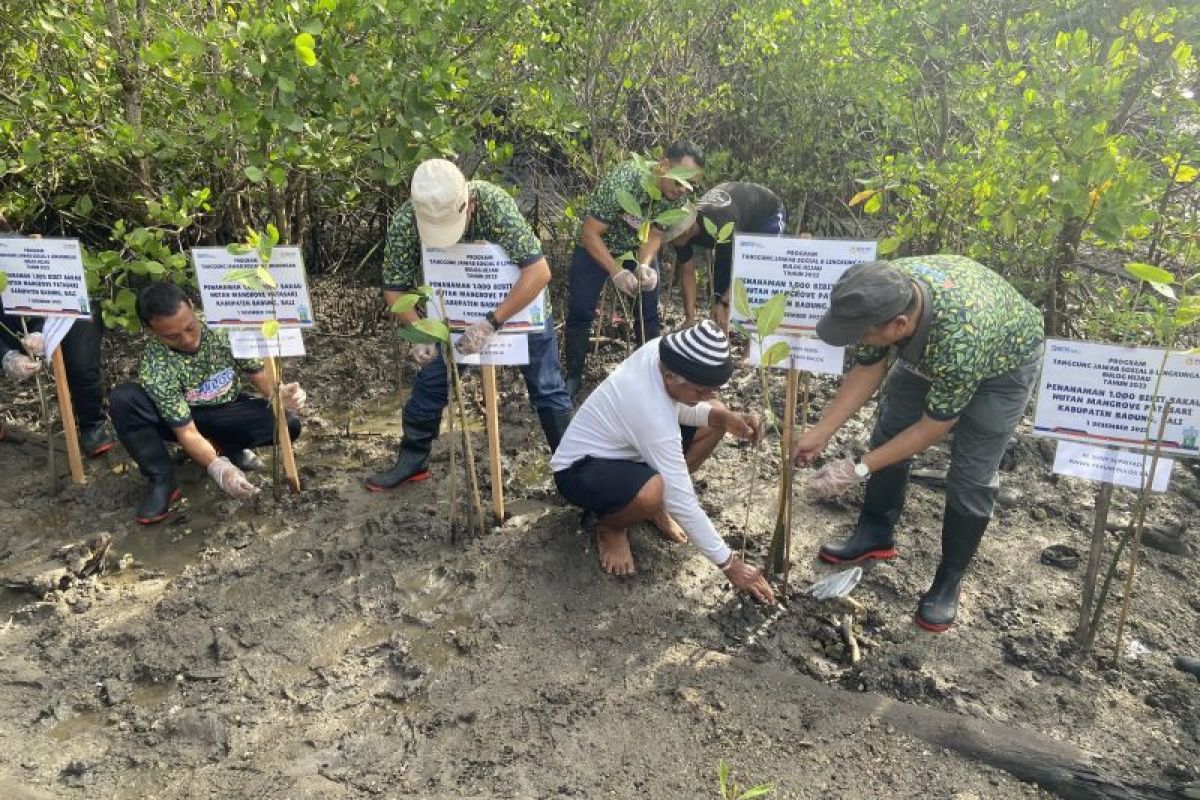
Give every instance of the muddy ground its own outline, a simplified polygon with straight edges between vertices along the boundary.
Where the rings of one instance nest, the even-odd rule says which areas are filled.
[[[818,543],[848,530],[858,504],[797,505],[793,594],[785,608],[769,612],[734,594],[696,552],[641,531],[633,538],[640,574],[621,581],[601,574],[577,513],[557,500],[545,462],[547,454],[516,370],[501,371],[503,438],[510,520],[485,538],[450,542],[444,436],[434,453],[435,479],[385,496],[363,491],[363,477],[390,461],[398,432],[398,393],[412,376],[397,366],[398,347],[384,331],[346,319],[307,338],[310,356],[287,369],[309,392],[308,424],[297,451],[306,489],[277,500],[268,492],[244,507],[223,499],[193,464],[180,467],[187,502],[167,523],[143,529],[131,519],[143,484],[121,450],[88,464],[89,484],[48,494],[36,399],[28,386],[0,385],[0,415],[22,441],[0,442],[0,577],[11,584],[62,565],[54,550],[107,532],[113,541],[106,570],[43,596],[7,589],[0,605],[0,798],[718,797],[717,766],[726,761],[740,786],[769,781],[780,798],[1002,798],[1055,796],[1000,769],[932,745],[819,687],[879,695],[1072,743],[1094,755],[1096,768],[1130,783],[1180,788],[1200,778],[1200,681],[1173,668],[1174,657],[1200,649],[1200,578],[1195,531],[1182,534],[1190,555],[1144,550],[1129,632],[1147,651],[1112,662],[1112,627],[1101,634],[1101,656],[1079,657],[1069,645],[1078,610],[1082,568],[1064,570],[1041,563],[1043,548],[1064,543],[1086,555],[1094,486],[1048,474],[1053,447],[1022,432],[1001,504],[966,587],[960,625],[942,636],[922,632],[911,623],[914,605],[936,568],[942,495],[935,483],[915,483],[899,532],[900,559],[869,567],[854,596],[867,608],[859,623],[864,659],[852,666],[835,626],[843,611],[801,596],[797,590],[830,570],[813,559]],[[698,476],[702,500],[735,547],[743,540],[753,449],[727,444]],[[1200,495],[1196,473],[1179,464],[1169,494],[1155,499],[1149,521],[1193,523]],[[752,558],[761,558],[774,523],[774,465],[763,462],[745,540]],[[105,351],[113,382],[130,374],[133,348],[114,335]],[[723,395],[736,408],[759,404],[755,377],[745,371]],[[871,420],[865,412],[836,443],[833,452],[862,446]],[[1113,517],[1127,519],[1133,498],[1119,492]],[[922,468],[945,467],[943,451],[923,456]],[[614,364],[624,346],[608,344],[600,361]]]

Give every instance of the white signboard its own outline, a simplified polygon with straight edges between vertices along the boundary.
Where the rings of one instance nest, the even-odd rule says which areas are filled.
[[[240,359],[263,358],[270,356],[281,357],[292,357],[306,355],[301,328],[281,328],[277,337],[265,337],[258,328],[228,330],[233,356]]]
[[[870,241],[826,240],[738,233],[734,237],[732,264],[732,280],[741,280],[746,287],[751,308],[759,306],[778,293],[787,291],[789,298],[780,331],[811,335],[817,322],[828,308],[830,292],[834,284],[846,269],[858,263],[875,260],[877,243]],[[733,321],[752,326],[752,322],[731,308]]]
[[[841,375],[844,371],[845,348],[828,345],[816,338],[793,335],[773,335],[766,338],[765,343],[768,350],[776,341],[785,341],[789,344],[791,356],[775,364],[775,368],[784,370],[795,369],[817,374]],[[749,358],[752,365],[758,366],[761,362],[757,340],[751,340]]]
[[[76,239],[53,239],[10,237],[0,237],[0,271],[7,275],[7,286],[0,296],[6,313],[21,316],[36,316],[82,318],[91,317],[80,244]]]
[[[455,349],[453,351],[456,363],[468,365],[524,365],[529,363],[528,336],[497,336],[490,337],[480,353],[464,356]],[[452,349],[463,334],[451,334]]]
[[[1140,490],[1148,478],[1152,458],[1142,454],[1066,441],[1059,441],[1057,447],[1053,469],[1054,473],[1114,484]],[[1172,459],[1160,457],[1155,467],[1152,491],[1161,492],[1167,491],[1174,463]]]
[[[191,250],[207,324],[214,328],[256,327],[271,319],[276,319],[282,327],[313,327],[314,321],[300,248],[292,246],[274,247],[268,269],[278,286],[274,291],[258,291],[249,289],[238,283],[226,281],[225,276],[230,270],[251,269],[259,266],[258,254],[254,251],[241,255],[233,254],[225,247],[198,247]]]
[[[424,280],[440,294],[445,304],[451,330],[460,332],[499,306],[519,278],[520,270],[499,245],[488,243],[472,244],[460,243],[448,248],[422,248]],[[544,290],[534,302],[507,320],[500,334],[524,334],[545,329],[545,294]],[[431,318],[441,318],[436,302],[430,302],[427,312]]]
[[[1034,434],[1093,445],[1141,449],[1157,436],[1159,419],[1148,420],[1152,395],[1164,352],[1160,349],[1138,348],[1088,342],[1050,339],[1046,345],[1034,420]],[[1200,456],[1200,356],[1179,353],[1168,358],[1159,389],[1156,409],[1171,401],[1171,408],[1163,436],[1162,452],[1183,457]]]

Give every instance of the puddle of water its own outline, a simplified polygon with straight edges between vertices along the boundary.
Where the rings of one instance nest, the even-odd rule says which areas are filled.
[[[94,734],[104,729],[107,712],[93,711],[79,714],[56,724],[47,732],[48,736],[58,742],[65,742],[80,736]],[[132,691],[129,702],[137,707],[146,708],[157,705],[167,699],[174,692],[174,687],[171,683],[142,684]]]

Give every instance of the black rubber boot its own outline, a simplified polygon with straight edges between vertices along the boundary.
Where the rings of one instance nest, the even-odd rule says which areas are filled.
[[[552,455],[557,448],[573,417],[573,411],[564,411],[545,409],[538,409],[538,415]]]
[[[138,465],[141,472],[150,482],[150,488],[136,511],[136,522],[145,525],[157,523],[167,516],[173,503],[182,496],[176,484],[174,466],[168,454],[165,444],[153,428],[143,428],[121,437],[121,444]]]
[[[568,326],[564,331],[564,378],[568,393],[573,400],[582,387],[584,370],[590,347],[590,329],[575,329]]]
[[[110,451],[118,441],[103,420],[99,422],[80,426],[80,442],[82,450],[90,458],[96,458]]]
[[[440,429],[441,417],[436,417],[428,420],[403,419],[403,436],[400,446],[397,460],[390,469],[373,475],[366,480],[366,487],[369,491],[378,492],[389,491],[407,483],[423,481],[431,476],[427,467],[429,454]]]
[[[853,533],[849,538],[828,543],[820,547],[818,557],[823,561],[834,564],[853,564],[868,560],[886,560],[896,557],[894,529],[903,509],[911,465],[910,461],[888,467],[872,474],[866,485],[863,507]]]
[[[989,523],[990,518],[969,516],[953,509],[947,504],[944,514],[942,533],[942,556],[930,589],[920,598],[915,618],[917,625],[926,630],[934,632],[943,632],[952,625],[956,617],[962,580]]]

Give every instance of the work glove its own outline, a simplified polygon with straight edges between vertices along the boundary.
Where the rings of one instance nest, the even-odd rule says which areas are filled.
[[[297,412],[305,406],[307,394],[298,383],[293,382],[281,386],[280,391],[280,398],[284,408],[290,411]]]
[[[829,463],[813,474],[808,483],[808,495],[811,500],[824,500],[839,496],[866,480],[857,475],[854,468],[855,464],[852,459],[846,458]]]
[[[658,281],[658,272],[649,264],[640,264],[635,271],[636,276],[639,280],[641,291],[646,292],[652,291],[656,288]]]
[[[469,326],[459,338],[454,348],[462,355],[471,355],[481,352],[488,339],[496,333],[495,327],[485,318]]]
[[[26,351],[31,355],[37,357],[43,357],[45,354],[45,344],[42,332],[33,332],[22,338],[21,342]]]
[[[217,458],[208,465],[207,470],[214,482],[228,495],[238,500],[243,501],[250,499],[258,493],[259,489],[251,483],[243,472],[226,457],[222,456]]]
[[[639,278],[631,271],[620,267],[616,273],[611,276],[611,280],[613,284],[619,291],[628,296],[633,297],[639,292]]]
[[[40,368],[39,362],[16,350],[9,350],[3,357],[2,364],[4,372],[8,378],[18,381],[24,380],[35,374]]]
[[[433,344],[413,344],[410,348],[410,355],[417,365],[423,368],[434,360],[437,356],[437,346]]]

